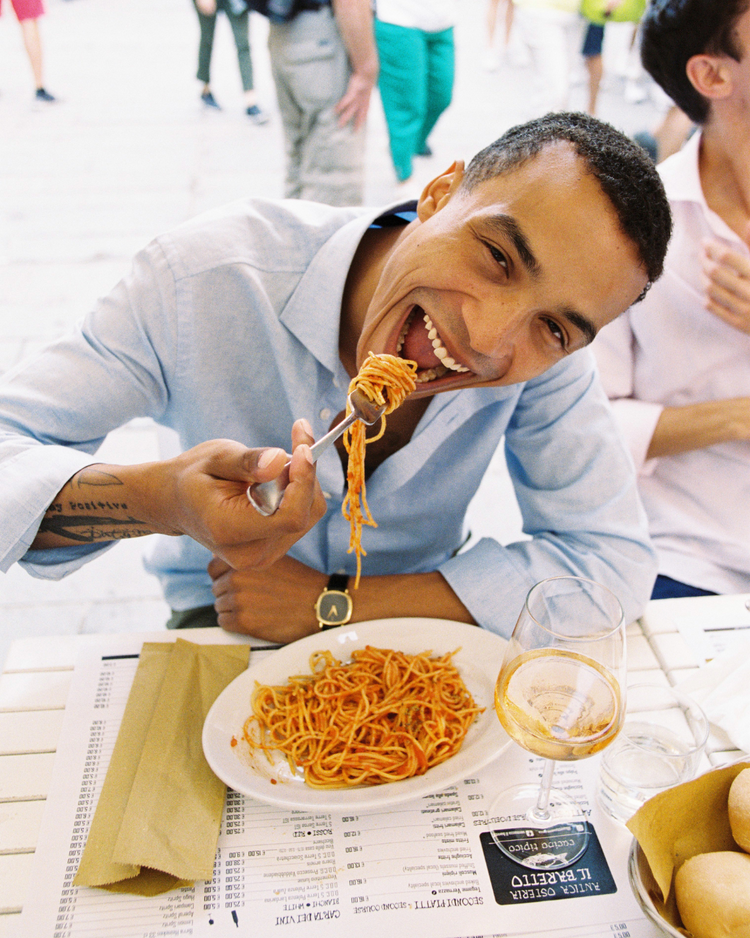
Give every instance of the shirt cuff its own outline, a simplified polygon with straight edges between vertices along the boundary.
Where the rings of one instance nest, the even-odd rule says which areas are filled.
[[[498,542],[490,538],[484,538],[468,550],[453,557],[438,568],[440,572],[479,625],[505,638],[510,638],[521,610],[520,597],[525,597],[535,582],[508,562],[508,554]]]
[[[642,476],[651,475],[656,464],[656,459],[647,459],[647,453],[658,421],[664,408],[662,404],[627,398],[610,401],[616,421],[631,454],[637,473]]]
[[[17,563],[31,575],[40,579],[58,580],[79,569],[88,562],[114,546],[116,541],[101,544],[89,545],[80,545],[40,550],[33,550],[29,549],[23,557]]]
[[[12,492],[14,499],[12,512],[8,512],[0,529],[0,570],[7,571],[13,563],[21,560],[30,549],[46,510],[68,480],[81,469],[97,461],[90,455],[68,447],[31,445],[0,465],[0,490]],[[56,575],[48,572],[44,576],[51,577]],[[58,573],[58,578],[66,574]]]

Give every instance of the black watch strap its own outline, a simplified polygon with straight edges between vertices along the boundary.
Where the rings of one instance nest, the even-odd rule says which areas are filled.
[[[344,592],[347,591],[349,577],[347,574],[339,573],[333,573],[330,577],[326,587],[327,590],[336,590]]]
[[[321,630],[338,627],[345,624],[350,620],[353,610],[353,603],[347,588],[349,577],[345,574],[336,573],[331,575],[325,589],[320,594],[315,604],[315,613],[318,620],[318,625]]]

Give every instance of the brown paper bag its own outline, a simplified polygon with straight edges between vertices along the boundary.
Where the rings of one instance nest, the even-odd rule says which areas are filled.
[[[198,645],[178,639],[174,642],[144,644],[118,737],[74,885],[94,886],[152,896],[199,879],[211,879],[226,787],[210,770],[202,751],[201,736],[206,714],[221,691],[248,666],[249,648],[243,645]]]

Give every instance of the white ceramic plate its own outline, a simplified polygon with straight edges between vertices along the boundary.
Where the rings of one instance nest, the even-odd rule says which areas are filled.
[[[214,773],[232,789],[265,802],[293,809],[345,810],[383,807],[434,793],[474,773],[496,757],[512,742],[500,725],[493,707],[494,687],[506,643],[503,638],[478,627],[436,619],[406,618],[373,621],[329,630],[291,643],[243,672],[218,696],[205,721],[202,740],[205,756]],[[263,684],[285,684],[290,676],[309,672],[309,655],[318,650],[330,650],[337,659],[347,662],[352,651],[369,645],[415,654],[427,651],[440,655],[460,649],[453,660],[476,703],[486,709],[472,725],[458,754],[423,774],[397,782],[347,789],[319,790],[308,787],[301,776],[294,776],[281,754],[271,764],[263,752],[252,752],[242,738],[243,725],[250,714],[250,698],[256,681]],[[241,742],[232,747],[232,738]]]

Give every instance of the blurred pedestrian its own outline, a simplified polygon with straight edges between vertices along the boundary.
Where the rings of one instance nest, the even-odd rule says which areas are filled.
[[[604,25],[587,21],[582,50],[582,54],[588,77],[589,94],[588,98],[587,113],[594,116],[596,112],[599,91],[603,74],[603,57]]]
[[[373,29],[373,15],[370,0],[300,0],[290,21],[280,22],[270,16],[268,47],[285,137],[287,159],[285,197],[317,201],[336,206],[361,205],[364,197],[365,129],[372,89],[377,81],[378,61]]]
[[[377,0],[375,33],[380,64],[379,87],[388,129],[391,154],[397,178],[400,183],[409,180],[413,170],[413,156],[431,156],[428,138],[439,118],[451,103],[455,68],[454,26],[455,8],[453,0]]]
[[[583,0],[581,11],[586,23],[586,30],[583,43],[582,54],[589,78],[589,98],[587,110],[589,114],[595,115],[598,97],[603,74],[603,48],[605,25],[609,22],[623,22],[638,23],[645,10],[646,0]],[[637,33],[634,30],[633,42]]]
[[[43,76],[43,54],[38,20],[45,12],[42,0],[10,0],[20,25],[24,46],[30,63],[35,84],[35,100],[46,103],[55,102],[56,98],[45,90]],[[0,0],[0,9],[2,4]]]
[[[531,104],[531,111],[535,114],[566,110],[571,80],[572,64],[579,54],[581,43],[582,20],[579,14],[580,0],[514,0],[514,24],[518,37],[527,48],[530,55],[534,71],[534,98]]]
[[[243,4],[236,4],[229,0],[193,0],[199,21],[200,35],[197,78],[203,83],[201,99],[206,107],[221,109],[213,95],[210,83],[210,69],[217,13],[221,11],[227,16],[233,33],[244,95],[244,104],[247,116],[254,124],[265,124],[270,117],[258,106],[254,87],[252,62],[249,41],[249,11]]]
[[[488,0],[486,25],[487,47],[485,62],[485,67],[492,72],[499,67],[502,57],[496,38],[500,7],[502,5],[504,9],[503,18],[503,30],[502,51],[503,55],[507,50],[510,42],[513,20],[514,6],[512,0]]]

